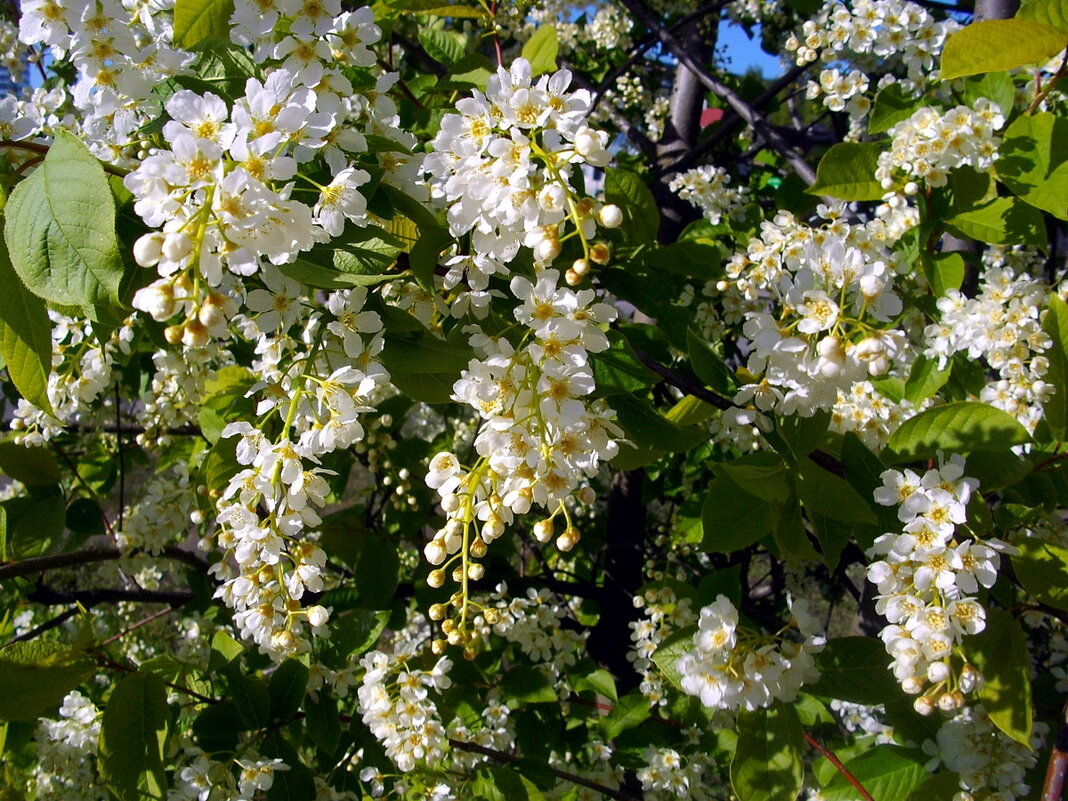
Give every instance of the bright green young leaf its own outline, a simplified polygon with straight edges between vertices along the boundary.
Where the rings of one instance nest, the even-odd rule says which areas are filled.
[[[909,118],[924,102],[923,98],[913,95],[907,96],[899,83],[893,83],[882,89],[876,97],[869,119],[868,132],[872,134],[885,132],[896,124]]]
[[[905,421],[891,436],[887,444],[888,450],[884,455],[890,463],[898,463],[934,457],[938,451],[966,454],[974,450],[997,450],[1031,442],[1031,437],[1018,420],[1002,410],[977,402],[958,402],[930,408]]]
[[[823,157],[818,165],[816,182],[806,190],[809,194],[826,195],[849,201],[879,200],[886,192],[875,178],[879,155],[884,147],[878,143],[865,143],[843,142],[832,146]]]
[[[16,642],[0,650],[0,713],[0,721],[33,720],[54,710],[66,694],[78,686],[92,674],[93,662],[66,645],[51,641],[34,640],[26,642]]]
[[[1043,322],[1043,329],[1053,343],[1045,354],[1049,361],[1049,365],[1045,378],[1052,385],[1054,392],[1052,398],[1043,404],[1046,423],[1055,439],[1062,441],[1068,436],[1068,305],[1055,293],[1050,296],[1048,309]]]
[[[739,713],[736,728],[738,739],[736,750],[730,766],[731,786],[739,801],[793,801],[801,791],[804,776],[803,749],[803,734],[799,718],[793,706],[779,703],[771,708]]]
[[[981,242],[1006,245],[1017,244],[1029,244],[1044,249],[1048,240],[1041,211],[1017,198],[998,197],[983,205],[955,214],[946,220],[946,224],[965,236]]]
[[[607,350],[589,355],[596,385],[594,397],[605,397],[626,392],[635,392],[657,383],[662,379],[643,365],[633,353],[622,333],[609,329],[607,336],[610,346]]]
[[[927,759],[918,749],[910,750],[895,745],[883,744],[846,762],[847,769],[872,797],[881,801],[908,801],[910,795],[929,775],[925,767]],[[856,789],[842,773],[838,773],[820,793],[826,801],[855,801]]]
[[[838,637],[829,639],[824,650],[816,655],[816,664],[820,671],[820,680],[805,689],[817,695],[867,705],[879,704],[899,693],[900,689],[889,668],[891,661],[881,640],[870,637]]]
[[[702,550],[709,552],[728,553],[748,547],[772,532],[773,519],[771,506],[765,501],[743,490],[724,474],[715,478],[709,487],[702,510],[702,521],[704,536],[701,545]]]
[[[189,50],[207,37],[214,37],[229,40],[230,32],[230,19],[234,12],[234,0],[176,0],[174,5],[173,40],[176,45]]]
[[[923,272],[935,297],[943,297],[951,290],[956,290],[960,288],[965,274],[965,264],[961,254],[954,252],[940,253],[923,254],[922,259]]]
[[[8,375],[23,398],[47,412],[52,411],[47,394],[47,385],[52,363],[51,323],[48,317],[45,305],[37,296],[28,291],[11,264],[5,244],[0,240],[0,284],[4,289],[0,294],[0,353],[7,367]]]
[[[466,54],[466,49],[461,35],[436,27],[420,30],[418,37],[420,42],[427,54],[440,63],[450,67],[462,60]]]
[[[615,678],[606,669],[595,669],[588,673],[582,674],[569,673],[569,680],[576,693],[585,690],[591,691],[608,699],[613,702],[618,700]]]
[[[1011,558],[1015,573],[1024,589],[1040,602],[1068,611],[1068,549],[1057,544],[1032,537],[1021,537],[1014,542],[1018,551]]]
[[[618,205],[623,212],[624,220],[620,228],[633,244],[649,244],[655,241],[660,223],[659,208],[652,194],[642,179],[634,173],[615,168],[607,168],[605,180],[605,196],[607,202]]]
[[[1006,112],[1013,107],[1015,100],[1015,88],[1011,75],[1005,72],[995,72],[966,78],[963,96],[966,105],[974,107],[979,98],[985,98],[998,104],[999,108]]]
[[[946,41],[942,51],[940,77],[944,80],[981,73],[1002,71],[1046,61],[1068,46],[1068,34],[1046,25],[1023,19],[978,21],[952,34]]]
[[[610,740],[618,736],[623,732],[637,727],[650,717],[651,711],[648,699],[636,688],[619,699],[618,703],[614,704],[609,714],[600,720],[601,729],[605,739]]]
[[[123,269],[115,233],[115,207],[107,179],[100,164],[74,135],[60,129],[43,162],[31,175],[16,186],[6,208],[5,239],[13,267],[28,289],[42,299],[57,304],[82,308],[93,319],[97,319],[98,309],[118,306],[118,292]]]
[[[101,719],[98,769],[108,788],[119,801],[142,801],[146,798],[161,799],[166,796],[167,782],[163,764],[165,745],[171,718],[166,699],[166,688],[161,678],[151,673],[134,673],[123,678],[112,691]]]
[[[1029,204],[1063,219],[1068,219],[1068,120],[1047,111],[1030,116],[1021,114],[1009,127],[999,148],[999,159],[996,163],[997,178],[1016,195]]]
[[[1063,0],[1027,0],[1022,5],[1015,16],[1015,18],[1051,27],[1068,35],[1068,7]]]
[[[533,75],[535,76],[556,70],[556,61],[559,47],[556,29],[551,25],[544,25],[539,26],[522,47],[521,55],[530,63]]]
[[[921,402],[933,396],[945,384],[949,377],[950,369],[948,365],[945,369],[939,369],[937,360],[920,355],[913,366],[905,386],[905,393],[904,398],[914,405],[919,406]]]
[[[463,5],[449,5],[441,4],[434,7],[421,10],[417,13],[433,16],[439,16],[449,18],[467,18],[472,19],[486,17],[487,13],[485,9],[479,7]]]
[[[984,676],[986,682],[979,692],[979,697],[994,724],[1009,737],[1029,748],[1032,729],[1032,704],[1030,674],[1031,659],[1024,631],[1008,612],[988,608],[986,612],[986,629],[977,635],[965,639],[963,646],[965,652]]]

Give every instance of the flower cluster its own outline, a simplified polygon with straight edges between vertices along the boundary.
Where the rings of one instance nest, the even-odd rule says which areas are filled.
[[[59,720],[42,719],[38,727],[37,741],[38,745],[34,787],[35,797],[44,801],[104,801],[109,795],[105,787],[97,780],[95,759],[100,730],[100,712],[90,700],[75,690],[66,695],[59,709]]]
[[[892,254],[878,240],[878,227],[850,226],[838,218],[828,229],[815,229],[797,223],[787,215],[779,215],[774,223],[763,223],[761,236],[750,241],[747,254],[737,254],[728,266],[728,276],[735,280],[729,289],[755,301],[768,294],[779,314],[753,304],[745,313],[744,332],[752,344],[747,369],[762,379],[743,387],[735,400],[740,404],[754,403],[758,409],[806,416],[835,405],[839,391],[848,393],[854,384],[887,373],[893,364],[906,358],[904,333],[889,325],[902,309],[902,299],[892,290],[897,268]]]
[[[1053,387],[1043,379],[1048,368],[1048,358],[1042,354],[1051,346],[1050,336],[1041,328],[1040,316],[1047,296],[1047,285],[1025,273],[1017,275],[1010,267],[991,267],[985,271],[975,298],[967,298],[957,290],[951,290],[936,302],[942,317],[925,329],[926,355],[939,360],[941,368],[955,352],[966,352],[970,360],[984,359],[999,375],[982,390],[980,400],[1013,414],[1032,432],[1041,417],[1042,403],[1049,399]]]
[[[933,771],[941,762],[949,770],[958,773],[960,792],[954,798],[960,801],[1013,801],[1027,797],[1031,789],[1026,780],[1026,774],[1038,762],[1038,753],[1048,729],[1045,723],[1035,723],[1031,736],[1030,748],[1010,738],[996,728],[982,704],[964,709],[941,726],[936,736],[936,742],[928,741],[924,743],[924,751],[934,756],[927,768]]]
[[[438,568],[428,577],[432,586],[443,586],[446,567],[459,560],[453,576],[463,587],[452,600],[461,607],[459,625],[450,619],[442,626],[450,642],[467,644],[467,580],[481,578],[482,566],[468,561],[484,554],[489,543],[501,536],[513,519],[539,505],[550,514],[534,526],[534,536],[543,543],[554,538],[555,518],[562,514],[567,524],[555,542],[562,551],[571,550],[581,534],[572,524],[565,503],[617,450],[615,429],[608,410],[583,400],[595,387],[588,355],[607,349],[608,341],[598,324],[614,319],[615,310],[607,304],[596,302],[593,290],[574,291],[557,285],[559,273],[545,269],[534,283],[522,277],[512,278],[511,291],[523,302],[513,312],[526,331],[518,348],[505,338],[494,339],[477,330],[470,342],[483,356],[471,361],[453,388],[453,398],[475,409],[483,420],[473,443],[478,459],[465,468],[454,454],[444,451],[433,458],[425,482],[438,492],[448,522],[423,549],[427,560]],[[592,500],[586,490],[578,492],[579,499]],[[476,536],[471,529],[480,521]],[[437,610],[439,620],[446,610]]]
[[[831,411],[830,430],[840,433],[855,432],[868,448],[875,451],[881,450],[893,432],[909,417],[917,411],[913,404],[904,398],[896,402],[881,394],[870,381],[861,381],[856,383],[846,392],[839,390],[837,399]]]
[[[489,80],[485,95],[478,91],[457,103],[458,114],[446,115],[423,166],[430,177],[431,197],[447,205],[450,230],[455,237],[471,232],[475,262],[468,277],[484,288],[485,276],[506,272],[504,265],[514,258],[521,244],[533,249],[536,260],[547,265],[560,255],[563,241],[578,235],[584,257],[576,261],[567,277],[577,284],[591,267],[590,262],[607,263],[610,254],[603,242],[590,246],[598,224],[613,228],[623,221],[619,207],[602,205],[579,195],[572,183],[576,165],[605,166],[610,159],[607,134],[589,127],[586,120],[591,102],[586,90],[568,91],[572,75],[565,69],[532,83],[530,64],[518,58],[507,71],[503,67]],[[572,231],[563,230],[569,220]]]
[[[812,655],[822,650],[825,640],[818,633],[818,623],[807,611],[804,601],[794,601],[791,607],[792,617],[789,625],[771,637],[738,626],[738,611],[726,596],[720,595],[715,602],[701,609],[697,629],[693,637],[693,650],[685,652],[676,662],[683,691],[699,698],[704,706],[717,709],[735,710],[741,707],[749,711],[770,706],[776,700],[793,701],[802,685],[817,680],[819,676]],[[795,627],[804,641],[797,642],[783,636]]]
[[[517,645],[533,662],[545,664],[552,672],[554,680],[566,676],[566,668],[575,663],[577,655],[584,652],[587,635],[561,625],[568,613],[568,607],[553,598],[549,590],[529,588],[525,597],[506,598],[507,587],[503,584],[498,586],[496,595],[503,596],[492,609],[492,632]]]
[[[978,98],[974,109],[959,105],[944,113],[926,105],[907,119],[890,128],[891,148],[879,155],[875,177],[886,190],[901,190],[906,195],[916,194],[921,183],[931,187],[940,187],[946,184],[949,172],[963,166],[971,166],[979,171],[987,171],[997,157],[998,139],[995,132],[1004,125],[1005,119],[998,105],[984,98]]]
[[[663,675],[653,662],[652,658],[658,647],[672,632],[695,623],[697,619],[691,607],[691,600],[687,598],[679,599],[670,588],[666,586],[658,590],[651,589],[635,597],[635,606],[643,610],[643,617],[629,624],[631,631],[631,648],[627,657],[641,677],[640,690],[650,703],[657,706],[665,706],[669,700],[664,688]]]
[[[741,212],[745,202],[745,194],[740,190],[729,186],[731,180],[725,169],[708,165],[688,170],[675,176],[668,186],[682,198],[701,210],[705,217],[714,225],[718,224],[725,215],[733,217]]]
[[[448,736],[429,693],[446,689],[452,685],[448,673],[452,663],[443,656],[430,671],[410,666],[407,654],[390,655],[378,650],[366,654],[360,663],[366,672],[358,689],[359,709],[364,723],[382,744],[388,756],[401,771],[409,772],[419,764],[436,764],[441,760],[448,746]]]
[[[893,657],[892,671],[906,693],[918,696],[914,707],[923,714],[930,714],[936,706],[948,713],[964,706],[965,694],[979,687],[984,679],[975,667],[954,657],[954,650],[965,634],[976,634],[986,627],[986,612],[974,596],[980,586],[993,587],[1000,564],[999,552],[1009,546],[994,538],[983,542],[956,535],[957,527],[966,523],[966,508],[979,482],[964,476],[965,460],[955,455],[921,476],[911,471],[886,470],[882,475],[883,486],[874,491],[875,502],[887,506],[898,506],[898,517],[904,526],[901,532],[882,534],[867,553],[871,561],[866,576],[878,589],[876,609],[889,623],[880,634],[889,655]]]
[[[650,746],[644,750],[643,755],[646,765],[637,771],[636,776],[641,783],[644,797],[654,801],[673,798],[709,801],[714,797],[710,792],[705,774],[705,766],[697,759],[688,760],[675,749],[666,747],[659,748]]]
[[[903,69],[912,85],[924,82],[936,67],[936,60],[948,35],[960,27],[952,20],[938,21],[921,6],[906,0],[859,0],[848,7],[834,0],[830,0],[814,18],[806,20],[799,35],[790,35],[785,44],[785,50],[795,54],[796,63],[803,66],[819,59],[827,63],[851,61],[867,74],[887,73]]]

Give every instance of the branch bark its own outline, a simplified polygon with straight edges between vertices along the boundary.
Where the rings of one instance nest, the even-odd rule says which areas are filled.
[[[125,555],[116,547],[93,547],[72,552],[32,558],[0,565],[0,581],[22,576],[37,574],[56,569],[79,566],[96,562],[116,560]],[[202,572],[207,570],[209,564],[195,554],[174,546],[167,546],[160,558],[166,558],[182,562]]]

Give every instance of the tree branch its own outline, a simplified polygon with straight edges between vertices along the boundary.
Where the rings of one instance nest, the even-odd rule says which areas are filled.
[[[600,784],[579,775],[548,766],[549,770],[557,777],[600,793],[606,797],[620,801],[640,801],[633,796]],[[476,753],[502,763],[509,764],[517,762],[519,758],[515,755],[456,739],[450,737],[449,744],[456,749]]]
[[[1068,704],[1062,711],[1062,720],[1052,747],[1042,794],[1041,801],[1059,801],[1063,799],[1068,777]]]
[[[865,801],[874,801],[873,797],[865,789],[862,785],[848,770],[834,753],[826,748],[813,737],[806,732],[803,735],[805,740],[835,766],[835,767],[857,791]]]
[[[95,562],[116,560],[126,555],[115,547],[91,547],[79,551],[32,558],[0,565],[0,581],[16,577],[36,574],[59,568],[74,567]],[[208,563],[193,553],[174,546],[166,546],[159,558],[166,558],[181,562],[202,572],[207,571]]]
[[[762,137],[770,147],[780,153],[794,172],[809,186],[816,182],[816,171],[793,149],[770,123],[732,89],[720,81],[689,55],[685,46],[675,35],[661,25],[656,15],[640,0],[619,0],[645,26],[656,34],[678,60],[690,70],[704,86],[726,102],[735,112],[742,119]]]

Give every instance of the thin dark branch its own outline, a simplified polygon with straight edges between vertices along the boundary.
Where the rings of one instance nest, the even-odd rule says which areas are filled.
[[[27,600],[46,605],[74,604],[79,603],[87,609],[104,603],[127,602],[150,603],[164,603],[173,607],[183,605],[193,599],[192,593],[179,591],[158,591],[139,589],[134,590],[109,588],[68,591],[59,591],[41,584],[27,596]]]
[[[660,376],[669,384],[684,392],[721,410],[733,408],[739,408],[735,403],[703,387],[672,370],[636,347],[631,342],[631,348],[635,355],[642,364],[650,370]]]
[[[116,560],[124,555],[117,547],[91,547],[79,551],[32,558],[0,565],[0,581],[16,577],[36,574],[55,569],[80,566],[94,562]],[[195,554],[174,546],[166,546],[160,557],[182,562],[202,572],[207,570],[209,564]]]
[[[598,792],[609,798],[619,801],[640,801],[631,795],[608,787],[581,776],[549,766],[546,766],[556,777]],[[448,743],[454,748],[482,755],[501,763],[510,764],[519,760],[515,755],[472,743],[450,738]]]
[[[1041,801],[1062,801],[1068,779],[1068,704],[1062,711],[1062,718],[1051,751],[1045,779]]]
[[[44,633],[61,625],[72,617],[78,614],[79,610],[77,606],[73,606],[31,630],[13,638],[4,645],[4,648],[16,642],[32,640]]]

